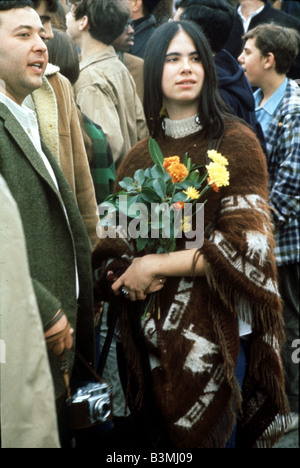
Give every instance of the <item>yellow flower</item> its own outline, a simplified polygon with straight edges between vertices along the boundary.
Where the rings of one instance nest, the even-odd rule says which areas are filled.
[[[200,193],[199,191],[195,189],[196,188],[191,186],[185,191],[182,192],[188,196],[186,197],[192,200],[195,200],[199,198],[200,197]]]
[[[187,176],[188,175],[188,171],[185,165],[181,163],[180,164],[180,160],[179,156],[172,156],[174,157],[165,158],[164,163],[163,165],[167,172],[171,175],[173,183],[179,183],[183,181]]]
[[[208,150],[207,153],[209,158],[212,159],[213,162],[218,163],[222,165],[228,165],[228,160],[220,153],[219,153],[215,150]]]
[[[192,230],[192,226],[191,221],[192,217],[190,216],[184,216],[184,218],[182,220],[182,231],[185,233],[187,233],[191,231]]]
[[[208,173],[209,180],[209,184],[211,185],[216,184],[214,185],[218,188],[224,186],[228,186],[229,184],[229,173],[225,166],[221,164],[216,162],[213,162],[206,166]]]

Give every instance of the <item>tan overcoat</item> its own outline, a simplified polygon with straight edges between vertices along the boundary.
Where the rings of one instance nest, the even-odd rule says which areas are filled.
[[[4,180],[0,174],[0,330],[0,378],[1,426],[2,448],[58,448],[59,446],[53,383],[48,360],[41,321],[36,299],[30,275],[23,228],[18,208]]]
[[[42,87],[33,92],[32,96],[38,118],[42,140],[47,146],[59,164],[71,188],[77,203],[89,236],[92,245],[96,244],[98,240],[96,232],[96,227],[99,220],[97,212],[97,205],[94,187],[81,129],[79,117],[79,112],[73,97],[73,91],[70,82],[58,72],[59,68],[50,64],[47,68]]]

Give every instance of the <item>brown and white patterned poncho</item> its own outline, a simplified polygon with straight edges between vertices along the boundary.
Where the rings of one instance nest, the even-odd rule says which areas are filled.
[[[209,191],[205,208],[205,240],[201,251],[208,265],[206,278],[169,278],[160,295],[160,317],[155,313],[140,322],[148,352],[152,371],[153,391],[156,404],[166,424],[173,444],[181,448],[223,448],[233,429],[236,405],[238,407],[241,430],[239,447],[271,447],[283,433],[289,411],[284,388],[284,380],[280,356],[280,347],[284,339],[281,303],[277,286],[275,258],[273,252],[274,244],[268,199],[268,181],[265,157],[252,131],[239,122],[227,123],[226,132],[218,150],[229,160],[230,186],[221,188],[219,192]],[[165,157],[188,154],[196,165],[207,164],[207,141],[198,134],[175,140],[162,135],[158,142]],[[120,317],[120,329],[129,365],[133,372],[139,373],[139,350],[135,348],[135,341],[130,323],[136,316],[136,305],[124,301],[125,312]],[[239,317],[251,323],[250,360],[242,391],[238,387],[234,374],[239,348]],[[153,165],[148,150],[148,139],[144,139],[131,150],[119,168],[118,180]],[[132,255],[128,244],[120,239],[106,239],[100,241],[94,253],[94,268],[98,267],[103,259],[112,258],[119,259],[114,264],[117,272],[122,263],[122,254]]]

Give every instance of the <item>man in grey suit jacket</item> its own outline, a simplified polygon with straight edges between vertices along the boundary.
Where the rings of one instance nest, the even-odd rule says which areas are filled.
[[[56,398],[62,402],[65,394],[65,386],[60,367],[60,355],[65,351],[70,371],[74,370],[74,350],[75,346],[90,364],[94,362],[94,336],[91,258],[90,246],[87,233],[70,188],[54,158],[40,140],[36,114],[22,104],[26,96],[42,85],[42,79],[47,63],[47,49],[44,42],[45,32],[38,14],[30,7],[31,1],[15,1],[0,3],[0,171],[17,203],[23,224],[27,248],[31,276],[45,333],[46,343],[48,342],[49,360],[55,387]]]

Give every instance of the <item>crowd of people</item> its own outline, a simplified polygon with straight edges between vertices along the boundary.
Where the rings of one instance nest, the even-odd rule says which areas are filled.
[[[170,450],[200,448],[243,448],[272,447],[285,433],[299,426],[299,341],[300,23],[299,14],[290,1],[248,0],[7,0],[0,2],[0,340],[1,402],[0,437],[2,448],[74,448]],[[215,164],[229,169],[229,182],[204,193],[203,245],[188,250],[181,238],[173,251],[157,253],[145,249],[137,254],[133,237],[120,235],[100,236],[98,206],[143,170],[153,166],[151,144],[155,139],[165,159],[177,156],[183,164],[186,153],[200,174],[213,158]],[[70,403],[96,376],[112,386],[111,418],[97,425],[90,415],[94,410],[89,404],[80,418],[91,422],[75,430],[70,418]]]

